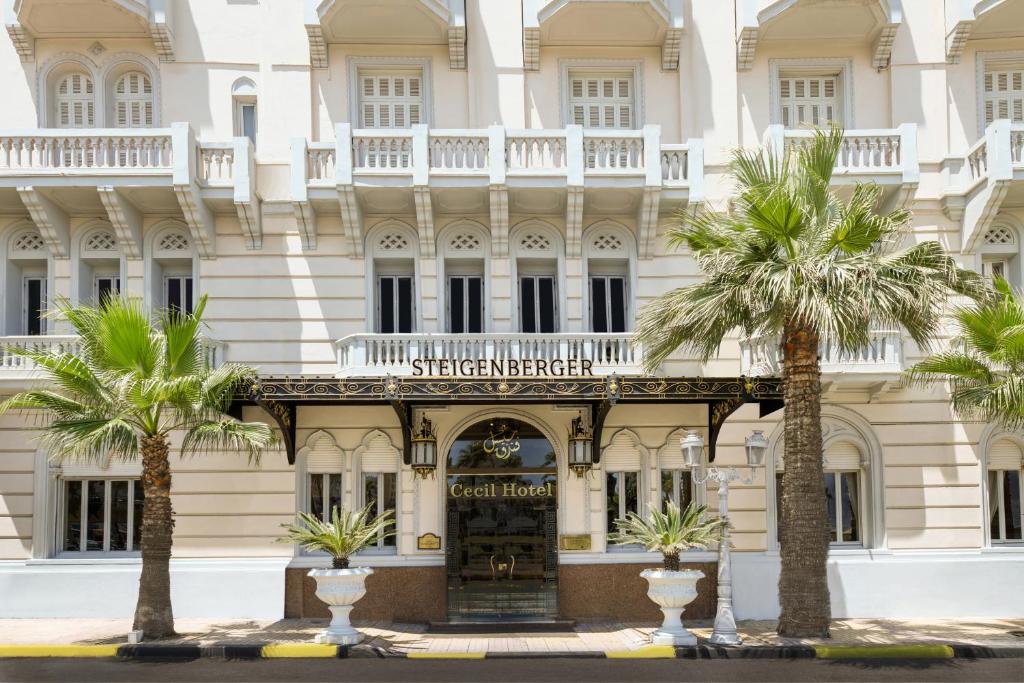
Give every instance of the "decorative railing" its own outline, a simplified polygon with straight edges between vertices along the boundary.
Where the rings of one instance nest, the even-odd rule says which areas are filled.
[[[430,172],[483,172],[489,169],[489,140],[487,135],[474,134],[468,131],[440,131],[431,131],[429,139]]]
[[[642,351],[632,343],[631,335],[589,333],[539,334],[493,333],[471,334],[354,334],[335,342],[339,376],[368,376],[411,375],[417,370],[422,374],[500,375],[510,371],[510,362],[532,361],[534,372],[538,372],[536,361],[543,361],[544,372],[556,376],[583,374],[606,375],[614,373],[622,375],[642,374]],[[442,367],[439,361],[446,361],[449,365]]]
[[[336,147],[334,142],[315,142],[308,145],[306,156],[307,176],[311,184],[323,184],[330,185],[335,183],[336,161]]]
[[[505,143],[505,155],[507,171],[514,173],[564,171],[567,166],[567,145],[566,132],[562,130],[520,130],[508,132]]]
[[[233,143],[201,143],[197,151],[198,157],[197,162],[197,179],[201,184],[214,186],[219,185],[231,185],[233,181],[233,169],[235,158],[235,148]]]
[[[55,129],[38,129],[24,132],[0,132],[0,172],[29,171],[33,172],[120,171],[144,172],[151,170],[167,171],[173,166],[171,129],[136,129],[132,130],[110,129],[87,129],[77,130]]]
[[[871,332],[867,345],[854,352],[843,351],[834,343],[822,342],[818,349],[822,374],[867,373],[884,374],[901,373],[903,369],[902,334],[898,331],[880,330]],[[743,375],[756,376],[777,375],[781,373],[783,358],[779,335],[762,335],[741,340],[741,367]]]
[[[412,132],[397,131],[386,135],[374,130],[353,130],[352,147],[354,168],[362,172],[369,171],[411,171],[413,165]]]
[[[683,182],[687,181],[688,146],[676,144],[677,145],[662,145],[661,150],[661,173],[663,182],[670,184]]]
[[[981,182],[988,180],[998,181],[1010,179],[1015,171],[1024,170],[1024,124],[1002,119],[994,122],[985,129],[984,135],[970,147],[964,157],[961,172],[962,191],[968,192]]]
[[[36,369],[36,365],[30,358],[11,352],[11,349],[29,349],[42,352],[55,353],[69,353],[76,354],[80,351],[79,338],[74,335],[38,335],[36,336],[14,336],[0,337],[0,377],[5,373],[29,372]],[[212,368],[218,367],[224,363],[226,345],[218,340],[203,338],[203,348],[208,366]]]
[[[644,167],[644,152],[643,139],[639,130],[615,135],[589,134],[585,131],[584,142],[584,150],[586,169],[597,171],[642,171]]]
[[[904,182],[915,183],[919,181],[919,166],[916,149],[916,124],[905,124],[893,129],[845,130],[834,170],[835,176],[852,175],[890,175],[899,178]],[[803,148],[811,144],[815,132],[807,129],[787,129],[780,125],[768,126],[764,142],[778,153]]]

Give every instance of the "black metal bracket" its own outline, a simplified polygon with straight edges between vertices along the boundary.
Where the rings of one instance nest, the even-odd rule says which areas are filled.
[[[403,463],[410,466],[412,462],[412,449],[411,442],[413,425],[412,412],[412,407],[401,400],[393,399],[388,401],[398,418],[402,433],[402,445]]]
[[[262,397],[254,392],[253,397],[254,402],[271,416],[279,428],[289,464],[294,466],[296,455],[296,423],[297,405],[293,402],[283,402]]]
[[[593,440],[592,445],[592,461],[595,466],[600,464],[601,450],[605,420],[615,402],[611,400],[607,400],[590,405],[591,414],[592,436]]]

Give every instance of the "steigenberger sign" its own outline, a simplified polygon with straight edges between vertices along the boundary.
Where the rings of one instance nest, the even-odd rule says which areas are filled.
[[[589,359],[506,359],[502,360],[474,359],[415,358],[411,362],[414,376],[439,377],[570,377],[593,376],[593,361]]]

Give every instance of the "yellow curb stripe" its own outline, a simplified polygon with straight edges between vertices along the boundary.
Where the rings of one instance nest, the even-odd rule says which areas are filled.
[[[473,660],[484,659],[486,656],[486,652],[411,652],[407,654],[407,658],[412,659],[458,659]]]
[[[281,643],[262,646],[261,654],[262,658],[333,658],[338,656],[338,646],[330,644],[298,643]]]
[[[116,657],[120,645],[116,644],[106,645],[70,645],[48,644],[13,644],[11,645],[0,645],[0,657],[12,658],[17,657],[26,658],[35,657]]]
[[[676,652],[674,647],[669,645],[648,645],[634,650],[616,651],[605,651],[606,658],[613,659],[653,659],[676,658]]]
[[[937,644],[922,644],[918,645],[888,645],[814,646],[817,659],[856,659],[877,658],[952,659],[955,654],[951,646]]]

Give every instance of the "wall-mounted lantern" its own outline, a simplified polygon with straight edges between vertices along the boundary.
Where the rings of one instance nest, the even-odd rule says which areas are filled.
[[[433,477],[437,466],[437,442],[433,423],[423,414],[419,427],[414,427],[411,440],[412,450],[412,467],[417,476],[425,479],[428,475]]]
[[[572,420],[569,436],[569,468],[575,473],[577,477],[581,477],[591,469],[593,462],[593,436],[581,413]]]

